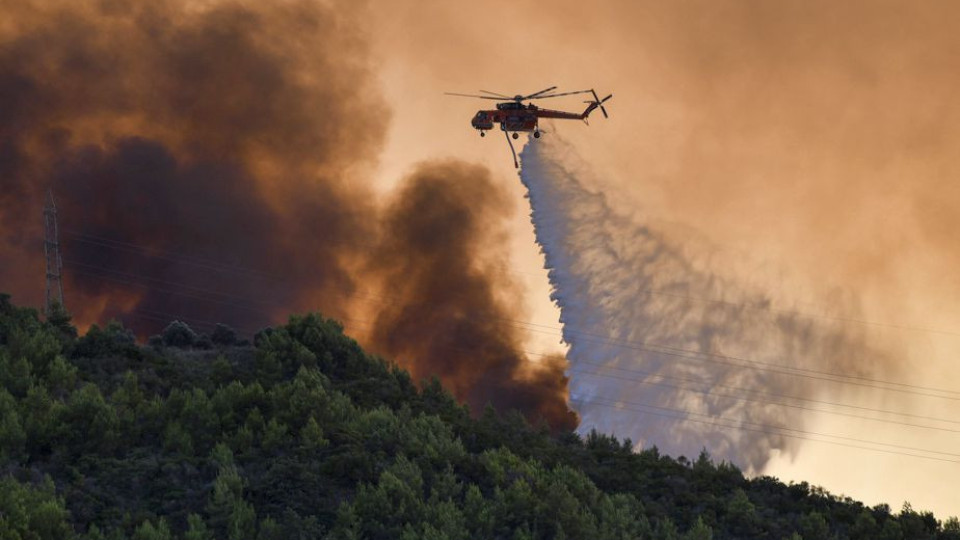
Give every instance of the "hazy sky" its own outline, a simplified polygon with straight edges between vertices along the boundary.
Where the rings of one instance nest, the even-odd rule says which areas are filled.
[[[566,90],[589,88],[616,95],[610,103],[611,119],[594,118],[589,128],[573,121],[554,125],[594,169],[597,187],[622,214],[668,223],[680,238],[715,251],[729,280],[761,290],[780,307],[847,319],[847,328],[894,359],[875,376],[925,386],[960,389],[960,371],[953,359],[960,350],[960,245],[955,234],[960,224],[958,75],[954,65],[960,46],[954,23],[960,9],[954,2],[705,1],[701,2],[424,2],[373,3],[370,27],[380,77],[393,113],[381,166],[384,188],[417,160],[449,155],[485,163],[520,201],[507,145],[495,132],[482,140],[469,126],[469,116],[490,102],[441,96],[443,91],[529,93],[555,84]],[[897,509],[904,499],[944,516],[960,512],[953,488],[960,480],[960,466],[807,442],[794,460],[778,460],[766,471],[787,480],[808,480],[873,503],[885,501]],[[807,418],[811,430],[946,451],[958,449],[956,433],[890,427],[822,414]],[[536,323],[556,326],[556,316],[524,209],[515,218],[513,270],[525,278]],[[855,393],[843,388],[824,388],[824,396],[939,417],[957,418],[957,401],[907,399],[893,392]],[[575,98],[549,104],[576,110],[583,105]],[[547,335],[533,346],[550,348],[557,338]]]

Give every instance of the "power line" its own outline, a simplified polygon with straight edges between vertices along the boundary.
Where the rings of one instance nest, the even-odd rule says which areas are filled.
[[[799,409],[808,411],[905,426],[936,431],[960,433],[960,429],[955,429],[852,414],[815,408],[769,400],[755,399],[727,394],[722,394],[709,390],[672,385],[641,379],[615,376],[591,371],[577,369],[573,366],[565,372],[569,373],[609,378],[625,381],[637,382],[641,384],[666,387],[689,392],[750,402],[756,402]],[[803,398],[765,393],[777,397],[858,409],[873,412],[913,417],[941,422],[960,424],[960,421],[950,420],[859,406],[826,402]],[[517,351],[532,356],[549,357],[554,355],[547,353],[517,349]],[[692,381],[685,379],[650,373],[645,374],[666,379],[678,379],[703,384],[711,384],[707,381]],[[470,352],[474,351],[455,345],[439,345],[444,348]],[[358,323],[364,326],[373,326],[370,322],[357,319],[350,319],[353,324]],[[610,367],[599,363],[587,362],[602,368]],[[747,392],[753,392],[748,389],[726,386]],[[541,361],[528,358],[528,361],[540,363]]]
[[[249,310],[263,315],[270,316],[268,312],[260,310],[261,308],[198,295],[172,289],[157,288],[150,285],[116,277],[110,275],[102,272],[95,272],[79,269],[75,269],[74,274],[84,275],[131,286],[144,287],[156,292],[171,294],[219,304],[240,309]],[[233,295],[226,298],[236,298]]]
[[[581,401],[618,410],[625,410],[686,421],[701,424],[730,429],[761,433],[769,435],[775,435],[802,440],[829,444],[863,450],[950,463],[960,463],[960,460],[950,459],[872,447],[855,445],[842,442],[819,439],[805,436],[786,433],[772,432],[768,430],[743,426],[724,424],[717,422],[681,417],[663,412],[651,411],[624,407],[612,401],[598,398]],[[943,453],[922,449],[916,451],[942,454]],[[882,444],[869,441],[861,441],[867,444]],[[681,410],[674,410],[678,412],[685,413]]]
[[[738,396],[732,396],[728,394],[719,394],[712,392],[699,391],[701,393],[734,399],[765,402],[775,405],[784,406],[830,414],[836,414],[860,419],[895,423],[908,426],[930,429],[939,429],[947,431],[953,431],[947,429],[895,421],[847,414],[838,412],[812,408],[778,402],[768,401],[746,398]],[[218,293],[207,290],[155,279],[142,276],[136,276],[146,279],[176,286],[183,286],[201,292],[205,292],[228,298],[232,297],[223,293]],[[881,413],[907,415],[904,413],[900,413],[894,412],[842,404],[832,404],[830,405],[848,406]],[[696,392],[699,390],[660,383],[660,386],[672,387],[680,390]],[[132,276],[132,274],[123,273],[100,267],[93,267],[89,265],[83,265],[91,268],[95,268],[99,270]],[[571,370],[571,372],[582,373],[587,375],[611,377],[610,375],[597,374],[585,371]],[[237,307],[241,307],[258,310],[260,309],[241,305],[231,302],[220,302]],[[213,299],[188,294],[187,296],[208,301]],[[936,421],[942,421],[955,422],[936,418],[919,416],[922,418],[929,419]],[[806,399],[804,398],[794,398],[790,396],[777,396],[789,399]],[[640,381],[646,384],[658,384],[651,381]],[[177,294],[186,294],[179,291],[167,291]],[[123,283],[132,284],[130,281],[120,281]],[[208,324],[215,324],[209,321],[203,321]],[[629,371],[622,368],[613,368],[615,369]],[[649,373],[639,372],[638,373],[650,375]],[[748,390],[732,387],[737,390]],[[267,313],[261,311],[262,314],[267,315]],[[522,321],[513,321],[522,323]],[[526,324],[532,324],[534,323],[523,323]]]
[[[947,428],[900,421],[827,410],[776,401],[758,399],[719,393],[707,390],[674,385],[640,379],[627,378],[590,371],[572,369],[567,372],[589,376],[607,378],[618,380],[635,382],[640,384],[671,388],[684,392],[698,393],[707,396],[727,398],[738,401],[760,403],[777,406],[850,418],[898,425],[929,430],[956,433],[960,433],[960,429]],[[893,414],[902,414],[899,413],[874,409],[868,409],[874,412]],[[939,421],[957,423],[959,422],[949,420],[933,419]]]
[[[703,360],[735,367],[767,371],[784,375],[796,376],[841,384],[848,384],[875,389],[887,390],[923,396],[960,401],[960,391],[925,386],[860,376],[789,366],[711,352],[694,350],[653,343],[614,339],[607,336],[588,332],[569,327],[559,327],[496,317],[507,322],[553,330],[559,337],[564,337],[564,333],[597,338],[600,340],[584,339],[588,343],[609,344],[624,348],[678,357],[689,360],[699,360],[689,355],[719,359],[711,360],[704,358]],[[108,240],[150,256],[145,249],[133,244],[95,237],[91,235],[82,235],[101,240]],[[175,252],[166,251],[162,258],[176,260],[178,256]],[[339,293],[346,296],[361,296],[358,291]],[[220,265],[213,267],[208,265],[207,268],[224,271],[224,267]],[[932,394],[930,392],[953,394],[957,397]],[[862,383],[836,380],[836,378],[850,379]],[[367,294],[365,298],[373,300],[379,297]],[[898,386],[902,389],[884,387],[879,385]],[[281,283],[284,280],[270,276]],[[927,393],[917,392],[924,389]],[[193,263],[187,260],[188,265]]]
[[[852,418],[906,426],[937,431],[960,433],[960,430],[898,421],[894,420],[850,414],[766,400],[754,399],[726,394],[719,394],[713,391],[677,386],[640,379],[627,378],[572,368],[566,372],[590,376],[603,377],[638,382],[642,384],[666,387],[688,392],[698,393],[711,396],[728,398],[740,401],[757,402],[797,409]],[[896,412],[842,404],[833,404],[839,406],[856,408],[880,413],[915,416]],[[215,325],[210,321],[202,321],[159,312],[151,312],[189,322],[198,322],[209,325]],[[346,318],[351,325],[359,325],[372,326],[371,322],[353,318]],[[550,354],[524,350],[517,350],[528,355],[546,357],[551,356]],[[468,352],[473,352],[468,349],[451,345],[441,345],[441,347]],[[616,402],[646,407],[657,407],[648,404],[626,401]],[[940,422],[960,423],[956,421],[922,416],[920,417]],[[898,447],[899,445],[854,439],[856,441]],[[786,396],[777,396],[797,400],[818,402],[811,399]],[[944,454],[943,452],[907,447],[903,447],[907,449]],[[820,433],[808,433],[819,436],[844,438],[846,437]],[[679,409],[667,409],[673,412],[681,412],[685,414],[698,414]],[[164,321],[171,320],[147,315],[146,318]],[[775,426],[763,425],[765,427],[779,429],[789,429]],[[671,378],[663,375],[651,374],[658,377]],[[600,364],[593,363],[598,366],[607,367]],[[538,362],[537,360],[528,359],[529,361]],[[732,418],[723,420],[734,421]]]
[[[605,369],[610,369],[647,376],[656,377],[667,380],[677,380],[683,382],[691,382],[695,384],[703,384],[718,388],[724,388],[747,393],[819,404],[830,406],[848,408],[934,421],[956,424],[960,424],[960,420],[953,420],[936,417],[887,410],[822,400],[766,392],[730,385],[714,383],[710,381],[685,378],[608,365],[597,362],[580,359],[577,363],[587,363]],[[643,378],[623,378],[627,380],[649,384],[654,384]],[[812,411],[828,412],[821,409],[808,409]],[[765,403],[778,403],[765,400],[756,400]],[[544,354],[542,353],[528,352],[528,354]],[[714,395],[722,395],[711,392]],[[615,376],[603,375],[610,377]]]
[[[620,410],[624,409],[681,420],[730,429],[762,433],[871,451],[959,464],[960,460],[948,459],[899,451],[906,450],[960,458],[960,454],[903,445],[873,441],[840,435],[815,432],[715,416],[701,414],[684,409],[677,409],[635,402],[606,400],[601,397],[583,400],[575,400],[579,403],[591,403]],[[470,349],[450,345],[442,347],[470,352]],[[888,449],[854,445],[850,442],[892,448]],[[622,405],[632,405],[656,410],[630,409]],[[739,425],[721,424],[717,420],[728,422],[739,422]],[[826,437],[839,439],[835,441],[818,439],[812,437]],[[530,351],[521,351],[530,354],[550,356],[544,353],[534,353]],[[698,420],[690,416],[705,418],[710,420]],[[918,426],[933,429],[941,429],[931,426]],[[591,373],[574,370],[569,371],[587,374]],[[956,430],[942,429],[944,431],[956,432]],[[682,416],[666,413],[678,413]],[[830,411],[819,410],[828,414]],[[882,418],[873,420],[884,421]],[[366,321],[353,321],[366,323]]]
[[[735,391],[777,398],[859,410],[960,425],[960,420],[955,420],[855,405],[759,391],[731,385],[719,384],[706,380],[701,380],[679,377],[603,364],[587,360],[578,360],[578,363],[590,364],[602,369],[609,369],[667,380],[673,380],[729,389]],[[604,374],[593,371],[575,369],[576,365],[572,365],[566,372],[609,378],[677,389],[679,390],[732,399],[776,405],[823,413],[926,429],[960,433],[960,430],[859,415],[839,412],[764,399],[751,398],[718,393],[712,390],[706,390],[651,381],[644,378],[635,378]],[[517,352],[532,356],[547,358],[556,355],[517,348]],[[445,348],[455,349],[469,352],[471,350],[447,344]],[[356,323],[372,326],[371,322],[351,319]]]
[[[700,360],[725,365],[817,380],[928,397],[960,401],[960,391],[930,387],[844,374],[773,364],[734,356],[649,343],[607,338],[599,339],[583,339],[584,342],[667,355],[689,360]],[[519,323],[558,330],[562,333],[548,332],[529,328],[530,331],[563,336],[563,331],[567,331],[567,327],[561,328],[529,323]],[[569,333],[591,336],[600,335],[571,329]],[[957,397],[922,392],[918,390],[954,394],[958,394]],[[883,385],[900,386],[904,388],[891,388]],[[732,362],[727,360],[735,360],[746,364]],[[838,380],[844,378],[852,381]],[[913,388],[917,390],[910,390],[905,388]],[[867,382],[854,382],[858,380]],[[872,382],[878,384],[866,384]]]
[[[881,390],[891,391],[928,397],[960,401],[960,397],[938,395],[929,392],[960,394],[956,391],[877,379],[774,364],[728,355],[680,348],[657,344],[612,339],[597,334],[570,329],[499,317],[488,316],[489,319],[497,319],[517,328],[564,337],[564,332],[598,338],[582,340],[591,343],[611,345],[616,347],[672,356],[687,360],[706,361],[734,367],[767,371],[783,375],[793,376],[841,384],[846,384]],[[268,314],[260,308],[191,295],[176,291],[167,291],[160,289],[160,291],[257,311],[263,314]],[[357,291],[346,292],[335,290],[336,295],[359,297],[371,301],[387,303],[386,297],[362,293]],[[115,280],[125,284],[145,286],[127,281]],[[104,271],[132,275],[103,268],[98,268]],[[214,294],[230,298],[235,298],[221,293],[212,292]],[[880,385],[901,386],[901,388],[891,388]],[[528,327],[535,327],[552,331],[548,332]],[[286,307],[274,303],[275,307]],[[928,390],[927,394],[917,390]],[[78,271],[83,275],[90,272]],[[853,381],[836,380],[845,378]]]
[[[651,294],[725,305],[731,307],[742,308],[807,318],[859,324],[863,325],[919,332],[956,336],[960,336],[960,332],[956,331],[895,323],[854,318],[811,313],[797,310],[744,303],[738,303],[724,300],[690,296],[651,289],[641,289],[640,292]]]
[[[589,403],[619,410],[626,410],[729,429],[734,429],[837,445],[858,449],[946,462],[960,463],[960,461],[904,452],[902,450],[960,458],[960,454],[897,444],[874,441],[839,435],[803,430],[699,413],[684,409],[679,409],[630,401],[612,400],[601,398],[576,400],[580,403]],[[351,324],[370,325],[370,321],[350,318]],[[548,356],[548,354],[529,351],[518,351],[533,355]],[[467,349],[451,345],[442,347],[471,352]],[[595,373],[575,370],[570,371],[587,375],[599,375]],[[915,426],[954,432],[958,430],[941,429],[931,426]],[[879,421],[886,421],[882,419],[854,416],[852,417]],[[156,316],[142,315],[146,318],[158,320]],[[838,440],[826,440],[813,437],[824,437]],[[674,387],[681,390],[696,391],[692,389]],[[642,409],[629,408],[624,405],[631,405]],[[832,412],[813,409],[808,409],[826,413]],[[209,324],[215,324],[209,321],[197,321]],[[698,421],[696,417],[708,419]],[[152,312],[161,315],[175,315]],[[742,399],[734,396],[725,396],[737,399]],[[739,424],[732,425],[728,422],[734,422]],[[865,444],[874,446],[859,446]]]
[[[771,313],[777,313],[804,318],[826,320],[910,331],[956,336],[960,336],[959,331],[882,321],[877,321],[852,317],[845,317],[814,313],[793,309],[773,307],[764,303],[734,302],[727,300],[678,293],[659,289],[645,288],[637,291],[645,294],[683,299]],[[144,248],[135,244],[106,237],[64,228],[64,233],[78,238],[82,242],[109,247],[113,244],[133,249],[142,254],[164,258],[182,257],[195,258],[200,262],[182,261],[188,264],[200,265],[204,264],[213,265],[222,271],[241,274],[249,273],[262,278],[283,281],[283,278],[250,267],[225,263],[155,248]],[[368,252],[376,248],[375,242],[359,243],[355,241],[348,242],[327,239],[332,243],[353,247],[364,246]],[[539,273],[520,271],[506,265],[501,264],[497,273],[533,276],[539,276]],[[548,274],[554,268],[543,268]]]
[[[148,248],[129,243],[81,233],[66,229],[65,234],[74,238],[76,242],[98,246],[139,255],[151,258],[162,259],[215,271],[231,273],[243,276],[264,279],[281,280],[283,279],[260,271],[246,268],[238,265],[233,265],[163,250]]]

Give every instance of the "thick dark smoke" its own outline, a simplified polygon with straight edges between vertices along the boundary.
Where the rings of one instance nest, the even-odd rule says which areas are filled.
[[[403,362],[409,360],[415,376],[425,377],[435,374],[478,412],[489,402],[521,410],[532,420],[545,419],[552,427],[573,429],[578,419],[566,404],[565,362],[561,357],[531,361],[521,351],[522,332],[510,323],[518,318],[517,299],[523,294],[502,270],[505,261],[505,221],[513,209],[505,193],[493,182],[486,168],[450,161],[423,165],[409,177],[386,211],[384,239],[374,260],[375,271],[382,276],[384,294],[393,301],[380,311],[371,337],[376,349]]]
[[[501,324],[512,312],[503,295],[516,289],[483,266],[488,255],[504,255],[488,245],[502,240],[501,213],[506,202],[483,169],[450,163],[422,168],[390,209],[380,244],[380,215],[367,181],[383,142],[390,116],[376,88],[356,7],[301,0],[256,3],[227,0],[205,3],[174,0],[147,3],[101,2],[0,3],[0,290],[13,292],[20,303],[42,304],[42,208],[48,187],[58,199],[68,306],[81,326],[117,317],[145,337],[176,317],[204,330],[221,321],[248,335],[294,311],[317,310],[338,317],[372,314],[359,289],[384,284],[400,296],[377,320],[374,343],[422,378],[437,374],[478,411],[488,401],[501,408],[518,407],[531,418],[544,417],[557,427],[573,427],[577,419],[566,407],[562,360],[529,364],[517,351],[521,333]]]
[[[373,157],[381,145],[387,113],[372,88],[357,30],[319,2],[250,3],[220,2],[203,8],[173,1],[141,3],[4,4],[2,18],[12,23],[4,36],[0,57],[0,205],[4,259],[2,278],[6,289],[37,290],[40,208],[46,187],[52,187],[59,201],[71,308],[82,323],[122,315],[138,329],[152,331],[174,315],[199,322],[220,320],[250,331],[288,310],[314,308],[321,297],[326,308],[338,311],[352,287],[347,268],[371,225],[364,190],[348,183],[348,169]]]

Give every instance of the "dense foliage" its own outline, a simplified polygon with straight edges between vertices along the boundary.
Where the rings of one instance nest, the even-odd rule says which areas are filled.
[[[314,314],[292,317],[287,325],[258,333],[252,345],[238,341],[231,329],[219,326],[210,337],[198,335],[183,323],[175,323],[145,346],[137,345],[131,333],[118,324],[92,328],[80,338],[61,310],[42,321],[34,310],[16,307],[0,295],[0,539],[246,540],[331,538],[408,539],[729,539],[960,539],[960,524],[954,519],[940,524],[931,514],[906,508],[894,516],[886,506],[870,508],[803,483],[786,485],[770,477],[747,479],[732,464],[713,464],[705,453],[694,461],[660,455],[656,449],[634,453],[629,442],[594,433],[584,438],[573,433],[551,434],[544,426],[531,426],[517,413],[498,415],[490,407],[475,419],[434,380],[418,388],[406,372],[364,352],[335,322]]]

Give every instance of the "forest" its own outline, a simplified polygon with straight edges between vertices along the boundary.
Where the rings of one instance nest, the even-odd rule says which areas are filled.
[[[205,336],[176,320],[142,345],[118,322],[92,327],[80,337],[65,309],[55,309],[46,318],[0,294],[0,538],[7,540],[89,540],[470,539],[833,540],[960,539],[960,523],[905,506],[895,512],[885,505],[871,507],[806,483],[784,483],[773,477],[747,477],[732,463],[712,461],[706,448],[697,458],[661,455],[656,447],[636,451],[632,442],[599,433],[557,432],[514,411],[470,410],[456,402],[437,380],[415,381],[398,365],[365,352],[336,321],[315,313],[291,316],[285,325],[261,330],[248,342],[222,324]]]

